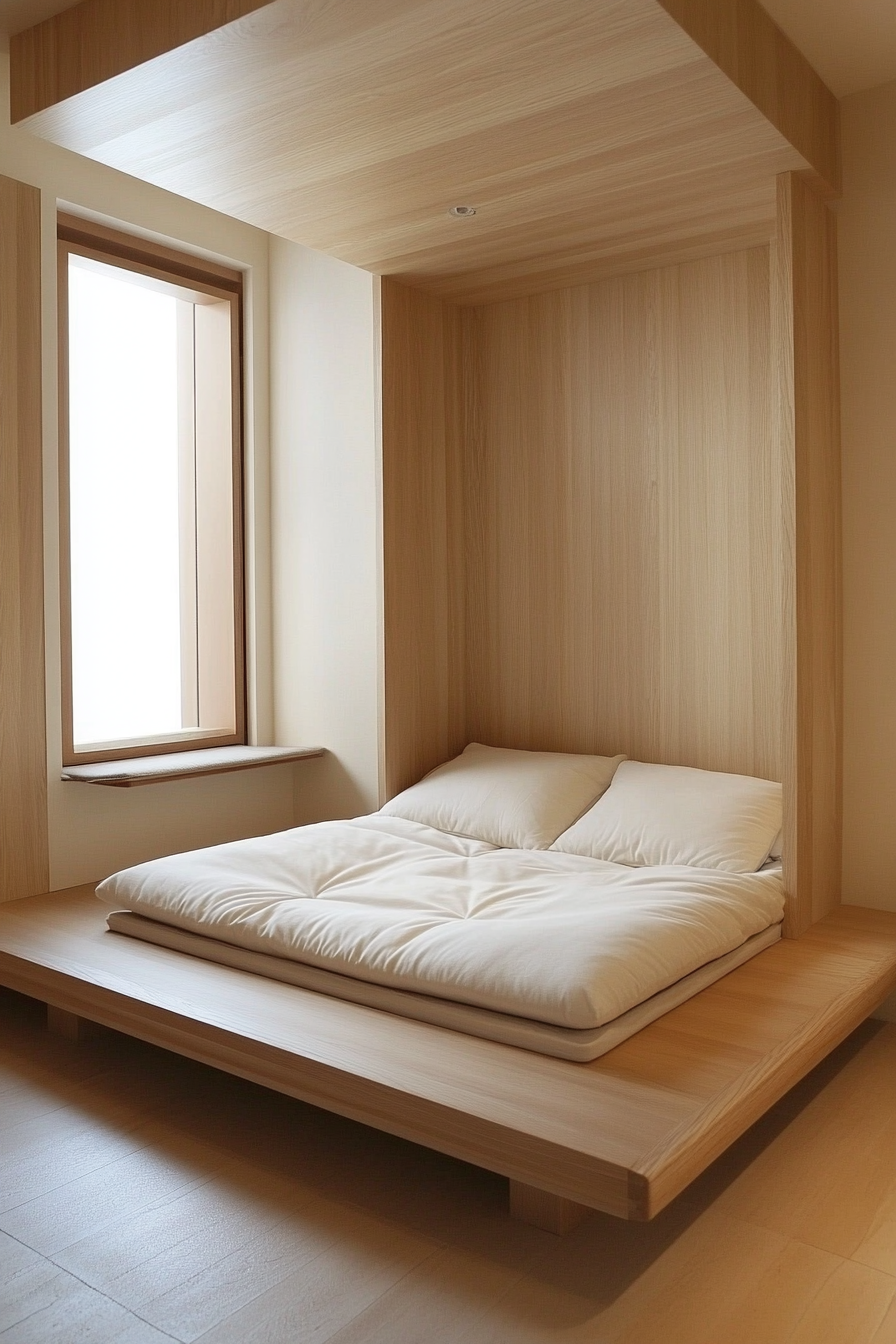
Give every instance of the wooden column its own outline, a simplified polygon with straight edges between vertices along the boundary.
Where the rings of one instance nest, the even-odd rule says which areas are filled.
[[[461,477],[461,329],[459,312],[450,304],[385,278],[381,287],[382,357],[382,450],[384,605],[384,797],[388,799],[464,747],[463,579]]]
[[[841,878],[842,768],[842,694],[840,452],[836,218],[803,177],[785,173],[778,181],[778,223],[772,282],[773,353],[777,364],[783,458],[785,687],[784,721],[785,883],[790,896],[784,932],[794,937],[839,903]]]
[[[45,719],[42,506],[40,218],[40,192],[34,188],[0,176],[0,900],[12,900],[46,890],[48,883],[47,803]]]

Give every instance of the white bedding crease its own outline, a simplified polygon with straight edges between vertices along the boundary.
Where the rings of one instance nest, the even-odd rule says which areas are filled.
[[[351,821],[329,822],[156,860],[117,873],[99,885],[98,896],[149,918],[229,943],[372,982],[574,1029],[600,1026],[777,922],[784,916],[780,869],[744,874],[679,866],[630,868],[564,852],[501,849],[396,817],[376,814]]]

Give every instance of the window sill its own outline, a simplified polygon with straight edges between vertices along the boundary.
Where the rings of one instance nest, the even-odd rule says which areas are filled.
[[[324,748],[300,748],[257,746],[225,746],[64,767],[61,777],[63,781],[118,787],[128,787],[242,770],[291,762],[324,755]]]

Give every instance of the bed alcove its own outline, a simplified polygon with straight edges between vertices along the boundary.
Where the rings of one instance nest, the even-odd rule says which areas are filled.
[[[382,284],[386,795],[391,796],[473,740],[537,750],[599,752],[783,780],[788,935],[795,936],[839,903],[841,745],[839,447],[835,215],[803,176],[785,173],[778,178],[776,233],[767,244],[490,304],[460,306],[386,278]]]
[[[702,131],[677,129],[676,167],[661,189],[625,154],[572,179],[552,237],[534,185],[529,218],[500,223],[479,249],[438,228],[414,254],[400,204],[368,245],[369,183],[361,174],[356,219],[333,242],[333,251],[379,272],[382,394],[383,788],[389,797],[473,739],[533,749],[606,752],[782,779],[787,938],[591,1065],[569,1064],[337,1001],[107,935],[90,887],[0,906],[0,982],[46,1001],[58,1030],[100,1022],[509,1176],[514,1213],[559,1231],[590,1207],[637,1220],[652,1217],[882,1001],[896,983],[896,916],[839,904],[841,739],[836,261],[837,104],[756,6],[638,2],[644,50],[668,55],[668,69],[654,73],[657,121],[664,120],[678,79],[699,83],[709,124],[727,127],[721,148]],[[287,3],[232,5],[226,42],[215,42],[216,7],[193,5],[194,30],[168,30],[160,4],[142,28],[131,0],[89,0],[12,43],[14,106],[30,128],[156,181],[183,169],[172,160],[181,112],[151,85],[186,68],[207,97],[235,59],[247,61],[247,90],[263,73]],[[273,203],[240,157],[253,147],[250,127],[230,157],[194,138],[188,155],[196,197],[318,247],[330,204],[318,164],[317,219],[295,222],[295,204]],[[92,25],[128,16],[128,40],[90,64]],[[614,220],[598,219],[608,171],[619,174]],[[574,9],[600,16],[607,3]]]

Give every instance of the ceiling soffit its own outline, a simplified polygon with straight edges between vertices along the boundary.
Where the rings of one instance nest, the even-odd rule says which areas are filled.
[[[364,0],[317,6],[286,0],[255,8],[249,0],[199,0],[190,7],[194,29],[219,12],[250,9],[226,24],[165,49],[166,36],[148,21],[180,7],[141,0],[89,0],[12,43],[17,108],[37,107],[24,122],[38,134],[160,186],[379,273],[394,275],[466,303],[498,298],[768,239],[773,229],[775,174],[792,168],[835,177],[822,97],[811,80],[795,100],[805,153],[801,153],[704,49],[716,42],[731,69],[737,65],[727,28],[700,29],[702,5],[668,0],[668,8],[685,7],[702,46],[655,0],[381,0],[375,8]],[[53,25],[135,8],[146,30],[131,28],[120,52],[67,63],[49,37]],[[455,220],[447,212],[455,204],[472,205],[476,216]],[[131,66],[146,50],[159,53]],[[79,39],[91,46],[89,24]]]

